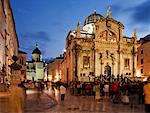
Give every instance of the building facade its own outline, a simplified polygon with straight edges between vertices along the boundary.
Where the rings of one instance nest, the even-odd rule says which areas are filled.
[[[18,56],[18,49],[19,45],[18,38],[16,33],[15,24],[12,11],[9,0],[0,0],[0,16],[1,14],[0,19],[0,43],[1,41],[0,46],[0,68],[1,70],[4,65],[6,73],[7,77],[8,76],[12,73],[11,72],[9,65],[11,65],[13,62],[12,57],[13,55]]]
[[[62,65],[63,57],[61,56],[59,57],[57,57],[53,60],[49,62],[47,66],[48,66],[48,81],[51,81],[56,82],[62,80],[60,81],[66,82],[63,77],[62,74],[62,68],[63,70]]]
[[[36,81],[44,80],[45,74],[45,63],[42,59],[42,54],[40,50],[39,51],[37,44],[36,47],[33,51],[32,54],[32,60],[31,61],[27,61],[26,63],[27,69],[26,68],[27,72],[26,70],[27,80],[31,80]]]
[[[22,66],[21,70],[21,74],[22,80],[26,80],[26,55],[27,53],[23,51],[20,51],[19,49],[18,55],[18,59],[17,63],[21,65]]]
[[[138,72],[138,76],[149,76],[150,74],[150,59],[149,61],[150,55],[149,51],[150,45],[150,35],[149,35],[145,36],[145,37],[140,39],[139,41],[138,54],[137,62],[138,60],[137,64],[138,64],[137,68]]]
[[[1,70],[4,64],[5,66],[5,23],[6,25],[5,18],[4,7],[2,3],[2,1],[0,1],[0,16],[1,14],[0,19],[0,43],[1,41],[0,46],[0,68]]]
[[[64,54],[64,59],[62,64],[63,72],[62,71],[64,78],[68,81],[78,80],[81,81],[94,81],[94,79],[100,77],[100,75],[104,75],[109,76],[113,75],[115,76],[120,75],[132,77],[136,76],[137,54],[136,55],[137,50],[136,31],[133,36],[134,37],[129,37],[123,36],[123,33],[124,25],[120,22],[112,18],[110,14],[110,8],[108,8],[107,12],[107,16],[105,17],[95,11],[89,16],[85,19],[84,25],[81,29],[80,24],[81,23],[78,23],[77,28],[77,30],[70,30],[66,38],[66,51]]]

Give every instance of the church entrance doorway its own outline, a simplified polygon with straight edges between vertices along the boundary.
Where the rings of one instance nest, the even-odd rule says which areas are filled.
[[[104,73],[107,78],[109,78],[111,75],[111,68],[108,64],[108,62],[105,67]]]

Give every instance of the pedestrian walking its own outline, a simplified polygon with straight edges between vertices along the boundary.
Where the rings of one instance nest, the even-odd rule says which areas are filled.
[[[100,101],[101,97],[100,96],[100,84],[97,83],[95,86],[95,99],[96,101]]]
[[[36,85],[38,85],[37,90],[36,97],[36,101],[38,105],[40,104],[41,100],[41,96],[43,93],[43,91],[41,83],[40,82]]]
[[[62,85],[60,87],[61,101],[64,101],[66,92],[66,88]]]
[[[145,85],[144,86],[143,91],[144,89],[145,101],[145,111],[146,113],[150,113],[150,75],[147,80],[147,84]]]
[[[130,106],[132,108],[136,106],[137,106],[138,102],[137,103],[138,97],[138,92],[139,94],[138,89],[138,85],[135,81],[130,84],[129,92]]]
[[[77,85],[77,95],[80,95],[80,91],[81,87],[80,86],[80,82],[78,82]]]
[[[118,104],[120,99],[119,85],[119,83],[116,79],[115,81],[112,85],[113,95],[113,102],[114,104]]]
[[[92,87],[90,83],[91,82],[88,82],[85,87],[86,91],[86,95],[89,96],[91,95],[91,91]]]
[[[97,82],[95,82],[93,86],[93,95],[95,100],[96,93],[94,92],[96,92],[96,88]]]
[[[109,86],[107,82],[106,82],[103,89],[104,91],[104,98],[107,99],[109,98]]]
[[[25,81],[21,81],[20,85],[19,83],[18,86],[22,88],[24,92],[24,95],[27,96],[26,91],[27,89],[25,85]]]

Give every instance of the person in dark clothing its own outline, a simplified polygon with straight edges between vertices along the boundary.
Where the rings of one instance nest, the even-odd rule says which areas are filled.
[[[131,106],[129,107],[133,108],[136,103],[136,102],[138,95],[139,91],[138,93],[138,87],[137,83],[131,83],[129,87],[129,95],[130,101],[131,105],[130,103]]]
[[[139,97],[138,101],[139,99],[139,104],[144,104],[144,100],[143,96],[144,98],[143,93],[143,83],[141,81],[139,84],[139,94],[138,92],[139,96]]]
[[[26,92],[27,88],[25,86],[25,81],[21,81],[21,83],[17,85],[20,87],[24,90],[24,95],[27,96]]]

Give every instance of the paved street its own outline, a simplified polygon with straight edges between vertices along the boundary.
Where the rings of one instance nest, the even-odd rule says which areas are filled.
[[[42,93],[40,96],[35,90],[28,90],[27,93],[26,101],[25,102],[25,106],[24,113],[30,113],[39,112],[43,113],[46,109],[47,110],[56,105],[56,101],[48,95],[46,93]],[[9,98],[6,96],[1,96],[1,91],[0,94],[0,113],[9,113]]]
[[[48,109],[49,109],[55,105],[56,105],[56,100],[55,102],[54,98],[52,98],[48,95],[46,93],[38,94],[37,92],[30,90],[32,91],[27,91],[28,93],[26,100],[25,107],[25,113],[28,113],[33,112],[31,113],[36,112],[43,112]]]
[[[144,105],[136,105],[132,108],[130,108],[130,105],[117,104],[113,104],[112,101],[107,99],[108,100],[102,100],[99,102],[97,102],[95,101],[93,96],[72,96],[68,94],[66,97],[64,102],[62,102],[58,101],[58,104],[55,106],[47,110],[46,109],[46,113],[144,113]]]
[[[44,91],[44,92],[39,98],[39,94],[38,96],[37,92],[31,90],[27,92],[28,94],[26,100],[25,108],[25,112],[23,113],[144,113],[144,105],[137,105],[132,108],[130,108],[130,105],[117,104],[113,104],[111,100],[107,99],[101,100],[100,102],[96,102],[93,97],[94,96],[71,96],[67,91],[67,94],[64,102],[61,102],[59,97],[59,93],[56,89],[55,91],[55,95],[49,91]],[[0,113],[7,113],[7,98],[0,98],[0,107],[1,105]]]

